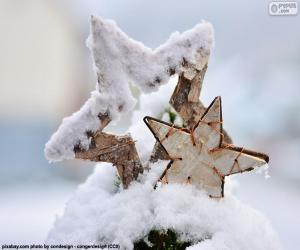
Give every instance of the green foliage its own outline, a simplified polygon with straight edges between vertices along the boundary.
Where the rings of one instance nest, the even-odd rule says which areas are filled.
[[[169,229],[166,231],[151,230],[148,235],[146,239],[142,239],[134,243],[134,249],[137,250],[183,250],[187,248],[187,247],[191,245],[191,242],[184,242],[178,241],[178,237],[177,237],[176,233]],[[149,242],[148,244],[146,243]]]
[[[161,116],[165,118],[164,122],[165,121],[168,122],[180,127],[186,127],[186,125],[180,116],[175,110],[175,109],[170,106],[167,109],[166,107],[164,114]],[[167,116],[164,115],[168,114],[167,115]]]
[[[177,114],[176,113],[171,111],[170,109],[169,111],[169,116],[170,122],[174,124]]]

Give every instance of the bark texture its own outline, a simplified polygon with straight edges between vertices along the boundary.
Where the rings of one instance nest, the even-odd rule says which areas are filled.
[[[83,150],[79,148],[75,149],[75,158],[80,159],[98,162],[109,162],[116,166],[121,180],[124,188],[128,188],[129,184],[133,181],[137,179],[138,175],[143,172],[143,167],[141,163],[136,149],[135,144],[130,135],[118,136],[98,131],[94,134],[90,134],[91,141],[90,146],[88,150]]]
[[[207,68],[207,63],[200,71],[194,66],[190,64],[185,63],[183,73],[180,74],[177,85],[171,97],[169,102],[181,117],[185,123],[187,129],[191,130],[197,123],[201,118],[205,112],[206,108],[199,99],[201,91],[204,78]],[[155,162],[160,159],[162,160],[169,159],[168,155],[161,145],[156,141],[150,160],[151,162]],[[231,145],[232,141],[228,134],[223,130],[224,142],[225,142]]]
[[[210,197],[220,198],[224,196],[224,188],[225,176],[252,170],[256,167],[264,166],[268,160],[267,156],[261,153],[255,152],[223,143],[224,139],[222,125],[222,120],[221,97],[216,97],[201,118],[191,130],[183,129],[162,121],[146,116],[144,120],[156,139],[166,151],[170,159],[170,163],[162,174],[160,179],[162,183],[173,183],[192,184],[200,189],[204,189]]]

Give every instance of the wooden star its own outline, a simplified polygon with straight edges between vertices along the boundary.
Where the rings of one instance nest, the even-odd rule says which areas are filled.
[[[97,77],[97,85],[96,90],[92,92],[90,97],[79,111],[75,112],[72,116],[66,118],[59,128],[46,145],[45,150],[46,158],[51,161],[58,161],[68,159],[80,159],[99,162],[109,162],[116,166],[124,188],[128,188],[131,182],[137,180],[138,176],[144,169],[135,146],[135,143],[130,135],[119,136],[102,132],[111,121],[116,120],[126,113],[134,108],[135,102],[128,84],[130,82],[144,92],[154,91],[168,82],[171,76],[183,73],[187,76],[192,77],[206,65],[208,60],[213,43],[213,30],[211,24],[204,22],[197,25],[191,30],[181,33],[176,32],[163,44],[155,49],[146,48],[143,44],[128,37],[113,21],[105,20],[99,17],[91,16],[91,33],[87,41],[88,46],[91,50]]]
[[[169,101],[170,105],[173,107],[183,120],[185,124],[187,129],[192,129],[205,112],[206,108],[203,104],[199,99],[201,91],[204,78],[207,68],[207,63],[201,70],[197,70],[196,66],[189,63],[184,62],[185,71],[178,76],[178,82],[174,91]],[[168,159],[168,155],[162,147],[159,142],[156,142],[153,149],[150,159],[150,162],[155,162],[160,159],[164,160]],[[222,133],[224,136],[223,141],[229,144],[232,144],[232,141],[230,137],[224,129]]]
[[[177,127],[150,117],[145,117],[144,121],[152,132],[156,139],[166,151],[171,161],[162,175],[160,180],[165,183],[190,183],[199,188],[205,189],[210,197],[217,197],[219,198],[224,196],[224,186],[225,176],[251,170],[255,167],[265,165],[268,161],[267,155],[231,145],[223,142],[221,97],[216,97],[207,109],[201,118],[191,130]]]

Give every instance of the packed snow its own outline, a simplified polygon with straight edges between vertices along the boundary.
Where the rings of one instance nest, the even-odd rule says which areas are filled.
[[[91,16],[91,29],[87,44],[91,51],[94,62],[94,68],[98,78],[98,82],[96,86],[96,90],[92,92],[90,97],[80,110],[65,119],[46,145],[45,150],[45,154],[48,160],[55,161],[74,158],[74,154],[73,150],[75,145],[79,145],[83,149],[87,149],[89,145],[89,139],[86,133],[88,131],[95,131],[101,126],[97,115],[107,113],[114,122],[134,107],[136,102],[132,95],[128,85],[130,83],[138,87],[143,92],[150,92],[155,91],[162,85],[168,82],[171,74],[178,73],[183,70],[182,65],[183,61],[194,64],[200,69],[207,63],[210,52],[213,46],[213,29],[210,23],[204,22],[197,25],[192,29],[181,33],[177,32],[173,33],[165,43],[154,50],[146,47],[142,43],[135,41],[122,32],[113,21],[101,19],[100,17]]]
[[[57,218],[54,226],[48,235],[46,242],[50,244],[87,244],[85,245],[111,243],[120,244],[121,249],[132,249],[134,242],[145,237],[153,229],[163,230],[170,229],[176,232],[181,240],[193,242],[192,246],[187,249],[212,250],[220,249],[229,250],[251,250],[280,249],[279,241],[268,220],[257,211],[243,204],[235,198],[234,193],[236,182],[231,178],[226,178],[225,191],[225,199],[213,199],[208,197],[204,190],[199,190],[192,185],[184,184],[159,185],[156,189],[152,188],[167,165],[168,161],[161,161],[149,165],[151,171],[147,171],[139,178],[139,182],[133,183],[126,191],[119,187],[116,169],[107,163],[101,163],[97,165],[94,172],[86,182],[80,186],[74,196],[67,204],[63,215]],[[141,121],[144,113],[158,117],[164,116],[167,101],[171,95],[176,83],[176,77],[169,84],[161,87],[158,92],[149,94],[142,94],[140,98],[140,109],[135,111],[132,118],[132,125],[130,131],[133,137],[137,141],[136,145],[142,160],[147,161],[155,141],[151,133]]]
[[[265,250],[280,249],[277,237],[267,219],[257,211],[239,202],[227,189],[232,185],[226,185],[225,198],[220,200],[209,198],[204,191],[197,189],[192,185],[176,184],[162,185],[153,190],[153,185],[166,165],[163,160],[152,165],[152,170],[141,178],[143,182],[132,184],[129,189],[120,191],[116,185],[117,178],[115,169],[109,164],[104,163],[99,165],[86,183],[80,186],[74,197],[68,202],[63,216],[58,218],[47,239],[47,244],[99,244],[112,243],[119,244],[122,249],[133,249],[134,242],[146,236],[153,229],[163,230],[171,229],[179,235],[180,240],[193,242],[195,244],[188,249],[214,250],[219,249],[242,250]]]

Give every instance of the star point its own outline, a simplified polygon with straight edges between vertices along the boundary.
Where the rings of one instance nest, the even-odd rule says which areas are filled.
[[[191,130],[178,127],[151,117],[145,117],[144,120],[156,139],[161,145],[169,157],[170,162],[160,179],[164,183],[189,183],[201,189],[205,189],[209,196],[214,197],[224,197],[224,191],[225,176],[246,171],[250,171],[256,167],[260,167],[268,162],[268,157],[264,154],[252,151],[239,147],[223,143],[222,124],[222,116],[221,97],[216,97],[201,118]]]

